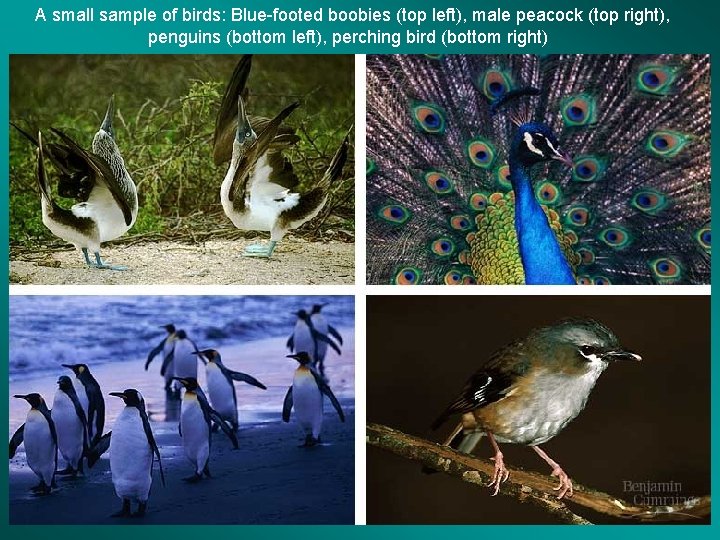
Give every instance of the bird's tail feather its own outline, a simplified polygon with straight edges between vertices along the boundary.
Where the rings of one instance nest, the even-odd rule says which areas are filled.
[[[47,178],[45,167],[43,146],[41,133],[38,131],[38,138],[36,142],[37,146],[37,179],[39,188],[43,197],[48,205],[53,205],[53,201],[49,184]],[[32,138],[28,137],[32,142]]]
[[[320,182],[320,187],[328,187],[339,178],[342,173],[343,168],[347,159],[349,142],[349,134],[345,136],[345,137],[341,145],[336,152],[331,161],[323,177]]]

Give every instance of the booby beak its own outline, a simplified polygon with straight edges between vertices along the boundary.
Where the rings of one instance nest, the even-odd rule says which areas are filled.
[[[257,136],[254,132],[247,116],[242,96],[238,96],[238,112],[237,121],[236,138],[237,142],[244,145],[248,145],[254,142],[257,138]]]
[[[604,354],[603,358],[607,360],[616,361],[620,360],[625,361],[641,361],[642,357],[639,355],[630,351],[619,350],[621,351],[612,351]]]
[[[112,95],[109,101],[108,107],[103,121],[101,125],[100,129],[104,131],[114,138],[114,135],[112,126],[112,122],[114,114],[114,95]]]

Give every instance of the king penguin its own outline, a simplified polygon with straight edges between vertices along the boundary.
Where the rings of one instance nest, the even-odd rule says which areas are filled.
[[[71,379],[67,376],[61,376],[58,380],[58,389],[55,394],[51,414],[56,429],[58,446],[60,453],[66,463],[66,469],[57,472],[58,475],[69,475],[76,476],[78,472],[82,472],[83,466],[83,456],[88,447],[88,430],[86,415],[77,395]]]
[[[164,378],[166,391],[170,391],[174,374],[173,364],[174,352],[174,348],[173,339],[177,330],[173,324],[161,326],[166,330],[167,334],[154,349],[152,349],[148,355],[145,365],[146,372],[150,364],[158,354],[163,353],[163,360],[160,372]]]
[[[223,363],[220,353],[212,348],[196,353],[207,359],[206,370],[206,376],[210,401],[213,409],[219,414],[221,418],[230,423],[236,432],[239,428],[236,392],[233,381],[240,381],[264,390],[268,388],[250,375],[228,369]]]
[[[341,351],[335,342],[324,333],[320,331],[316,328],[310,315],[304,310],[300,310],[295,314],[297,317],[293,333],[287,341],[286,346],[292,352],[298,353],[305,352],[310,357],[313,368],[318,365],[321,351],[320,346],[325,345],[325,352],[329,344],[339,355]],[[324,378],[324,372],[320,371],[321,376]]]
[[[314,304],[310,313],[310,319],[315,329],[320,333],[329,337],[332,336],[341,345],[343,345],[343,339],[337,330],[327,322],[321,310],[328,304]],[[316,362],[320,375],[325,379],[324,360],[327,352],[328,344],[324,340],[317,343],[317,357]]]
[[[195,470],[193,475],[182,480],[192,483],[201,481],[203,473],[210,478],[209,462],[211,443],[212,422],[216,423],[230,439],[235,449],[239,446],[235,433],[216,411],[212,409],[204,393],[198,384],[196,378],[177,378],[186,390],[182,400],[179,430],[183,443],[184,450],[187,458],[193,465]]]
[[[174,379],[187,378],[197,379],[198,351],[196,344],[189,338],[184,330],[177,330],[171,340],[173,347],[173,358],[172,356],[173,365]]]
[[[89,442],[94,443],[102,436],[105,422],[105,403],[100,386],[96,379],[94,378],[86,364],[62,364],[62,366],[73,371],[79,384],[75,386],[78,398],[86,413],[88,429]]]
[[[122,500],[122,509],[111,517],[141,517],[145,515],[152,482],[152,473],[154,458],[158,460],[162,484],[165,485],[160,453],[152,432],[142,395],[136,389],[127,389],[122,392],[111,392],[109,395],[123,399],[125,407],[117,417],[110,438],[109,448],[112,479],[117,496]],[[131,513],[131,501],[136,501],[138,505],[137,512]]]
[[[31,489],[36,493],[42,495],[49,494],[54,486],[54,477],[57,466],[57,435],[55,425],[45,402],[41,395],[37,393],[32,393],[25,395],[17,395],[13,397],[26,400],[31,407],[26,417],[26,421],[13,435],[9,444],[9,458],[13,458],[19,445],[24,442],[27,462],[31,470],[38,476],[40,483]]]
[[[287,357],[297,360],[299,365],[295,372],[292,385],[289,389],[284,400],[282,416],[284,422],[289,422],[291,409],[295,408],[295,415],[306,435],[304,446],[309,447],[320,443],[320,436],[323,420],[323,394],[328,397],[338,414],[341,421],[345,422],[345,417],[339,402],[328,385],[322,378],[311,366],[311,359],[307,352],[300,352]]]

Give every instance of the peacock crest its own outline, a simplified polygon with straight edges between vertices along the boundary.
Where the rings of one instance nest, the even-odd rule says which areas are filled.
[[[512,284],[535,283],[632,284],[710,283],[710,139],[709,56],[697,55],[438,56],[395,56],[367,56],[367,174],[368,284]]]

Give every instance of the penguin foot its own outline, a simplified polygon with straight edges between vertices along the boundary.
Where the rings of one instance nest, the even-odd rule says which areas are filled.
[[[319,438],[317,439],[315,438],[311,435],[307,435],[304,443],[298,447],[305,448],[307,448],[316,446],[319,442]]]
[[[39,484],[31,488],[31,490],[34,494],[39,495],[45,495],[50,493],[51,489],[48,485],[43,482],[40,482]]]
[[[196,483],[201,481],[203,477],[199,474],[196,473],[192,476],[181,479],[185,482],[190,483]]]
[[[56,472],[55,474],[61,476],[70,476],[74,477],[77,476],[78,471],[75,469],[69,466],[68,465],[65,469],[57,471]]]
[[[110,517],[117,518],[123,518],[131,516],[131,507],[129,499],[123,499],[123,504],[121,510],[111,515]]]
[[[145,517],[146,513],[147,503],[139,503],[138,508],[136,512],[132,513],[131,517],[136,518],[140,518]]]
[[[271,241],[267,244],[254,244],[246,247],[243,253],[244,256],[251,257],[270,258],[274,251],[276,245],[276,241]]]

